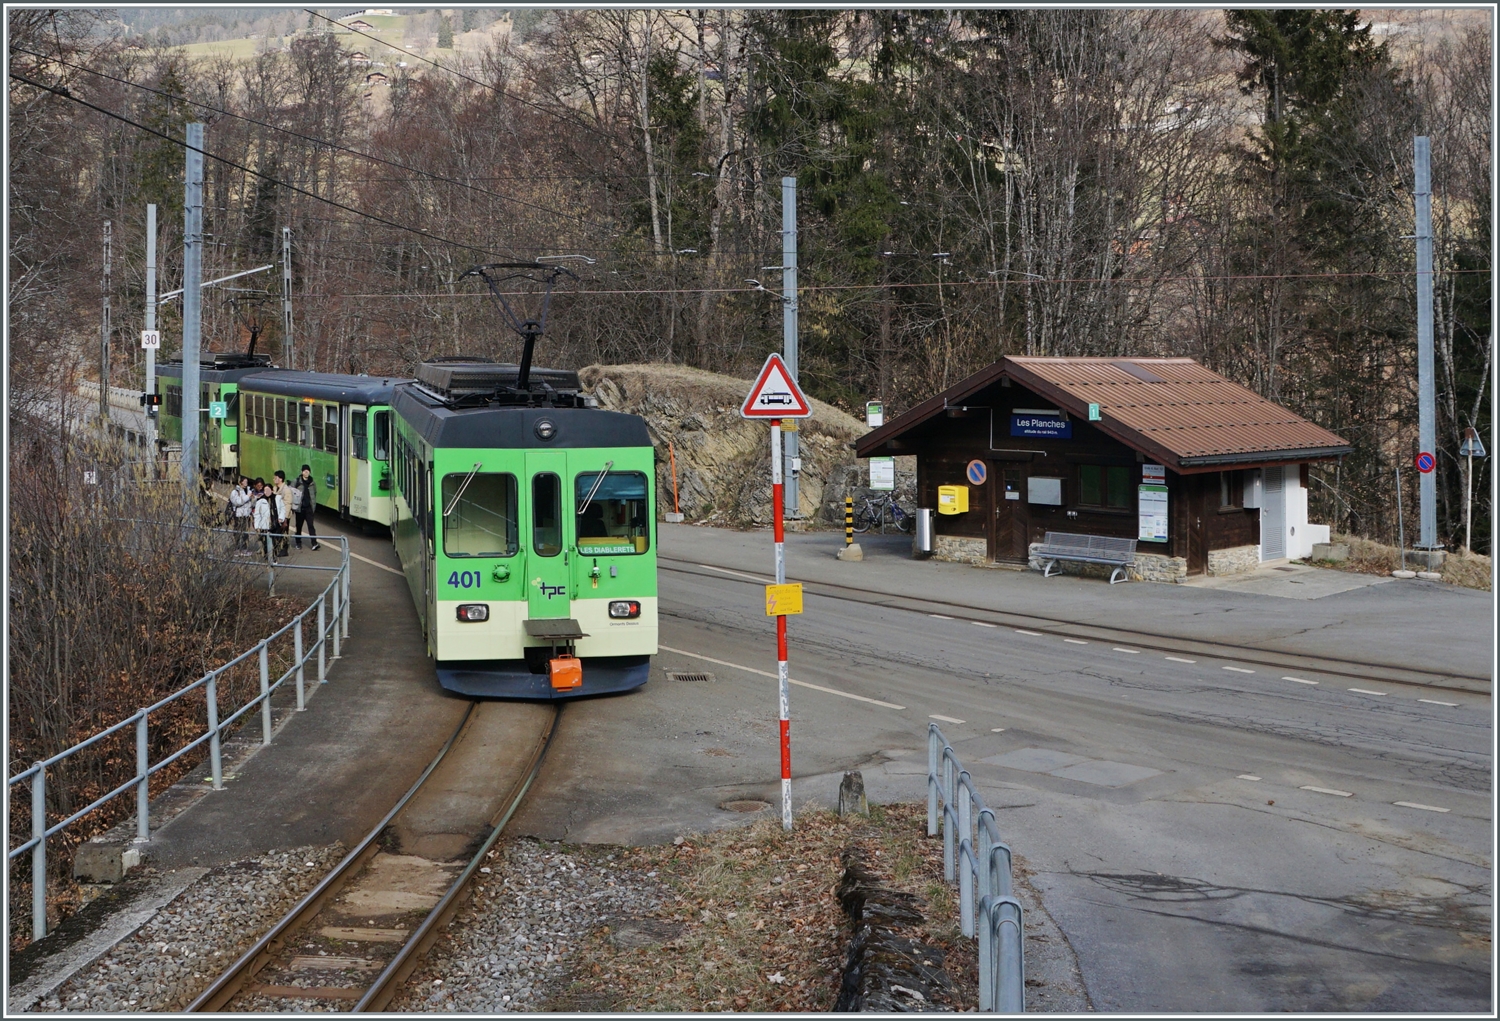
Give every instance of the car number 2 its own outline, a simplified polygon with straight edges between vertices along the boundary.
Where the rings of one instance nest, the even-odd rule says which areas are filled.
[[[455,571],[450,574],[448,581],[449,586],[467,589],[472,588],[480,588],[482,584],[482,576],[480,571]]]

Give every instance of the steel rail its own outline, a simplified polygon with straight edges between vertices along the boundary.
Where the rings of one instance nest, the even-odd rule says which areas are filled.
[[[421,788],[470,726],[479,703],[472,700],[459,725],[414,783],[367,835],[285,916],[213,982],[210,986],[184,1009],[188,1012],[218,1012],[242,990],[245,984],[268,963],[302,922],[314,916],[379,849],[378,838]]]
[[[825,598],[920,613],[929,612],[926,607],[965,611],[972,615],[966,619],[1036,628],[1053,637],[1092,637],[1102,641],[1121,641],[1163,653],[1186,653],[1247,662],[1269,667],[1310,670],[1336,676],[1416,685],[1427,688],[1491,695],[1491,677],[1458,672],[1280,650],[1166,633],[1125,629],[1010,610],[1002,610],[924,596],[879,593],[827,581],[801,579],[811,593]],[[659,570],[708,578],[725,578],[745,584],[760,584],[760,580],[685,569],[705,567],[696,561],[658,555]],[[687,566],[679,567],[666,566],[665,561]],[[1474,686],[1446,681],[1472,682]],[[1404,675],[1419,675],[1423,680]]]
[[[354,1012],[375,1012],[384,1010],[409,975],[418,965],[459,907],[461,897],[529,790],[540,770],[557,729],[557,722],[562,715],[563,703],[555,703],[552,720],[534,748],[528,768],[507,797],[504,810],[493,822],[491,832],[467,865],[437,904],[377,978],[365,995],[354,1007]]]

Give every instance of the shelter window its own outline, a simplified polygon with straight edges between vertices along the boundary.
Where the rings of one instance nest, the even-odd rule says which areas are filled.
[[[601,478],[598,472],[580,473],[575,480],[576,536],[579,552],[585,554],[627,554],[644,553],[649,547],[649,517],[647,509],[647,486],[645,474],[637,472],[607,472]]]
[[[1080,465],[1079,470],[1078,506],[1116,510],[1125,510],[1129,508],[1129,483],[1130,469],[1124,466]]]
[[[1220,510],[1233,510],[1242,509],[1244,500],[1241,472],[1237,471],[1223,471],[1219,473],[1220,489]]]
[[[350,424],[350,438],[351,456],[359,460],[367,460],[366,451],[366,411],[351,411]]]
[[[443,546],[445,554],[452,557],[511,556],[518,551],[517,481],[514,475],[502,473],[459,473],[444,475],[442,488],[443,528]]]
[[[533,476],[533,546],[538,555],[545,556],[554,556],[562,551],[561,481],[557,475],[550,473],[543,473]]]

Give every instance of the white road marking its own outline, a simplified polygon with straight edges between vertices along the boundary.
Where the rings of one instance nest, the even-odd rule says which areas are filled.
[[[1003,732],[1007,729],[1002,727],[1000,728],[992,728],[991,733],[997,733]]]
[[[1440,701],[1429,699],[1417,699],[1420,702],[1448,707],[1456,707],[1460,704]]]
[[[1356,688],[1350,687],[1349,691],[1368,695],[1381,696],[1387,695],[1389,693]]]
[[[381,569],[404,577],[404,572],[398,569],[392,568],[376,561],[358,554],[351,551],[349,555],[353,558]]]
[[[1239,779],[1250,781],[1260,781],[1262,777],[1249,774],[1241,774],[1236,777]]]
[[[930,714],[928,719],[932,719],[953,724],[963,724],[967,721],[937,714]]]
[[[1195,660],[1172,656],[1165,656],[1165,660],[1188,664],[1193,664],[1197,662]]]
[[[1251,674],[1256,672],[1252,669],[1226,665],[1222,667],[1223,670],[1242,673]]]
[[[896,710],[905,710],[905,706],[895,704],[811,683],[789,678],[790,684]],[[670,647],[659,645],[660,650],[705,661],[768,678],[777,679],[776,674]]]
[[[933,613],[928,615],[933,618],[945,620],[950,620],[954,619],[953,617],[940,614]]]
[[[1342,797],[1352,797],[1353,793],[1334,789],[1330,789],[1308,785],[1303,785],[1299,789],[1320,793]]]
[[[1067,643],[1084,645],[1089,644],[1089,642],[1082,640],[1071,638],[1066,638],[1063,640]]]
[[[1042,633],[1020,629],[1014,629],[1016,633],[1032,636],[1042,636]]]
[[[1448,813],[1451,809],[1440,807],[1403,801],[1392,803],[1397,806],[1421,810],[1442,813]]]
[[[765,577],[727,569],[705,564],[697,564],[696,566],[706,569],[729,575],[743,578],[759,582],[769,583],[774,582],[773,578]]]
[[[998,625],[991,623],[980,621],[971,621],[971,623],[977,626],[989,628],[993,628],[998,627]]]
[[[1288,681],[1308,685],[1317,685],[1319,681],[1310,680],[1289,676],[1285,676],[1281,679]]]
[[[1140,650],[1136,650],[1122,647],[1114,647],[1112,651],[1115,651],[1130,654],[1140,654]]]

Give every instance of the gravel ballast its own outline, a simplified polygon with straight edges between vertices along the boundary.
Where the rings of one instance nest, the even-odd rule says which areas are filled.
[[[140,928],[39,1001],[32,1010],[39,1012],[113,1013],[180,1010],[241,954],[246,951],[339,861],[345,851],[340,844],[272,853],[216,867],[183,891]]]

